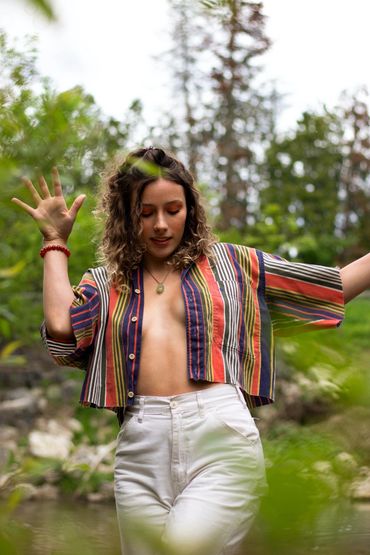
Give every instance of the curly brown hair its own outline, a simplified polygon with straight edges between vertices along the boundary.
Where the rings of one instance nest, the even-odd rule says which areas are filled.
[[[201,197],[191,174],[185,167],[170,151],[155,147],[139,148],[125,155],[118,155],[102,176],[98,205],[94,212],[97,217],[103,216],[104,226],[103,234],[98,250],[99,261],[107,267],[109,282],[119,289],[127,286],[132,271],[138,267],[146,250],[145,246],[139,239],[141,232],[141,199],[145,186],[162,178],[183,186],[186,201],[187,213],[184,232],[181,242],[167,263],[172,264],[175,269],[181,269],[197,259],[202,255],[206,255],[212,263],[214,259],[211,247],[217,240],[206,220],[206,214],[201,202]]]

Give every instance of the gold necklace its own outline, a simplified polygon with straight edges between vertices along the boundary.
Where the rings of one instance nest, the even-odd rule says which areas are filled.
[[[162,281],[160,281],[150,272],[148,268],[145,267],[145,268],[148,272],[158,284],[156,287],[156,293],[158,294],[162,294],[164,290],[164,282],[171,270],[171,267],[168,271]]]

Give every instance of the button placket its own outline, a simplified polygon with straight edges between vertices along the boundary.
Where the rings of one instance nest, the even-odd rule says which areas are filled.
[[[133,309],[128,321],[129,323],[134,324],[127,328],[128,333],[126,347],[126,355],[128,360],[127,369],[129,374],[128,385],[128,390],[127,394],[128,398],[128,405],[134,405],[135,390],[137,382],[137,370],[136,358],[140,356],[141,324],[140,317],[142,314],[142,307],[144,292],[142,285],[142,271],[139,267],[133,278],[133,286],[132,293]]]

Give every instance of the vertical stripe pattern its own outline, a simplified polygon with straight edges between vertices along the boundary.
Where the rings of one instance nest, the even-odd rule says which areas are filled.
[[[236,384],[240,386],[250,407],[272,402],[274,398],[275,375],[274,336],[338,326],[343,319],[344,302],[339,270],[335,268],[289,262],[279,257],[240,245],[219,243],[214,245],[215,263],[203,256],[181,272],[181,288],[186,319],[187,371],[188,379]],[[79,285],[73,288],[75,296],[70,311],[75,340],[59,341],[48,336],[44,321],[40,329],[43,340],[56,364],[86,369],[86,373],[80,399],[81,403],[95,407],[105,407],[119,412],[128,404],[132,404],[139,372],[144,306],[143,267],[139,266],[134,272],[126,290],[120,292],[107,288],[107,275],[104,267],[90,269],[84,275]]]

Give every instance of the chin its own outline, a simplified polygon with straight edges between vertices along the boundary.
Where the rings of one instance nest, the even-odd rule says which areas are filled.
[[[163,250],[163,253],[159,250],[154,251],[150,249],[146,250],[146,255],[156,259],[159,260],[166,260],[172,257],[172,256],[176,251],[178,247],[174,248],[176,249],[167,250]]]

